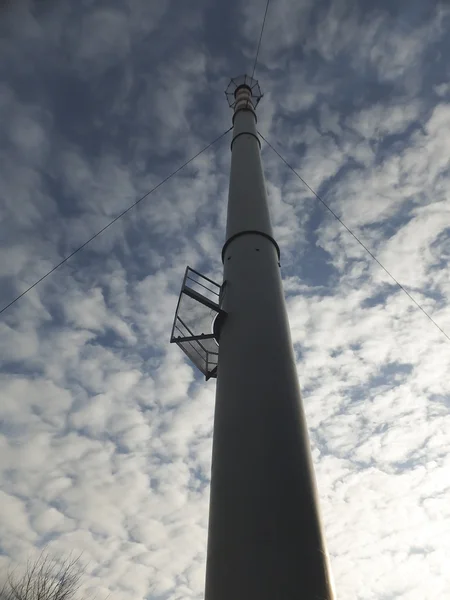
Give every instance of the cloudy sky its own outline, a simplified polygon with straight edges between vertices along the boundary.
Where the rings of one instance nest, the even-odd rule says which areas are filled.
[[[46,545],[53,553],[83,552],[88,598],[178,600],[203,597],[215,380],[206,383],[168,340],[182,276],[187,264],[220,281],[230,154],[227,136],[4,313],[0,317],[0,567],[19,564]],[[2,307],[81,243],[231,125],[231,114],[223,93],[229,78],[251,70],[266,0],[154,0],[4,0],[0,4],[0,298]],[[275,231],[282,250],[282,270],[312,445],[327,540],[339,600],[434,600],[449,596],[450,516],[450,343],[395,285],[269,148],[262,149]],[[259,108],[259,129],[450,335],[449,282],[450,153],[449,4],[443,0],[271,0],[256,74],[266,95]]]

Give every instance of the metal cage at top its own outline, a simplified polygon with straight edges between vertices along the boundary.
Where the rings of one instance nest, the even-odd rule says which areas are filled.
[[[237,101],[236,96],[236,91],[245,86],[250,90],[250,99],[254,108],[258,105],[263,96],[258,81],[247,75],[242,75],[231,79],[225,92],[228,102],[230,107],[234,109]]]

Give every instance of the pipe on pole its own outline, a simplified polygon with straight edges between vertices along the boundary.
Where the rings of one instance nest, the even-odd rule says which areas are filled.
[[[222,307],[228,314],[221,327],[214,427],[205,598],[211,600],[334,600],[333,588],[320,517],[307,428],[302,403],[279,266],[279,249],[273,237],[256,126],[256,117],[251,85],[242,85],[236,88],[226,241],[223,252],[225,286]]]

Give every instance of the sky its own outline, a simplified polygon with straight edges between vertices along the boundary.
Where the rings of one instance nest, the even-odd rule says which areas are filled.
[[[181,600],[203,598],[215,381],[206,382],[169,338],[182,277],[187,264],[220,283],[230,157],[229,133],[0,316],[0,571],[21,564],[44,548],[57,555],[83,553],[85,597],[120,600]],[[171,172],[231,126],[231,113],[223,93],[230,78],[252,70],[266,0],[196,0],[108,0],[4,0],[0,5],[0,300],[2,307]],[[331,564],[338,600],[434,600],[449,596],[450,516],[450,343],[264,143],[262,154],[276,238],[281,247],[281,265]],[[271,0],[256,73],[265,97],[258,108],[258,128],[449,335],[450,331],[449,283],[450,152],[449,3],[430,0]]]

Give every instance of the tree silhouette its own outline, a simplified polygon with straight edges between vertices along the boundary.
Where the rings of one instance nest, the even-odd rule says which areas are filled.
[[[46,553],[42,553],[35,561],[28,561],[24,574],[18,575],[15,570],[8,573],[6,580],[0,590],[0,600],[74,600],[79,589],[82,572],[80,561],[80,557],[75,558],[70,556],[60,561],[56,560]]]

